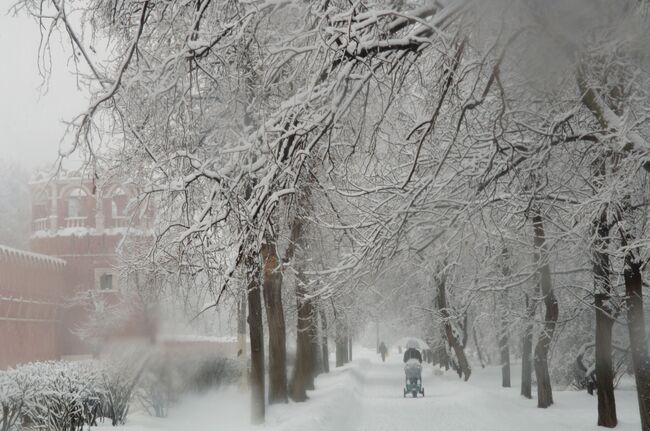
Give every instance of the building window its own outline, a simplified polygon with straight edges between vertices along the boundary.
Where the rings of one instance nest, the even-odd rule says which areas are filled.
[[[100,276],[100,290],[106,291],[107,290],[113,290],[113,275],[111,274],[105,273]]]
[[[95,288],[100,291],[118,291],[118,278],[114,271],[110,269],[106,268],[95,268]]]

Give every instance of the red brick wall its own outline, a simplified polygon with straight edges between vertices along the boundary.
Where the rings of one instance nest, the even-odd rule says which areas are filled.
[[[95,288],[95,268],[113,268],[116,264],[116,250],[122,237],[121,235],[65,235],[67,236],[33,237],[30,242],[30,247],[33,251],[51,256],[59,257],[67,262],[67,272],[70,294]]]
[[[88,319],[87,312],[82,305],[73,305],[73,301],[78,293],[96,289],[95,280],[95,269],[101,268],[110,269],[116,265],[116,249],[122,237],[121,235],[64,235],[66,236],[34,237],[30,240],[31,249],[37,252],[60,258],[66,261],[65,279],[67,288],[66,293],[67,309],[63,318],[64,334],[60,341],[62,354],[67,355],[89,354],[89,348],[73,332]],[[109,293],[102,293],[111,304],[118,300],[116,293],[111,292]]]
[[[0,246],[0,369],[23,362],[55,359],[60,356],[60,342],[62,331],[60,304],[66,292],[65,275],[65,262],[45,256]]]

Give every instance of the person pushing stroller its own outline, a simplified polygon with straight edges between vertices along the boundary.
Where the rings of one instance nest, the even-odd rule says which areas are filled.
[[[417,397],[418,392],[424,396],[424,389],[422,385],[421,373],[422,369],[422,354],[417,348],[417,343],[411,340],[412,341],[407,342],[406,349],[403,356],[405,375],[404,398],[407,393],[411,393],[413,397]]]
[[[403,361],[405,363],[412,359],[416,359],[421,365],[422,361],[422,357],[421,352],[417,349],[417,345],[414,341],[409,341],[406,346],[407,347],[405,351],[404,350]]]

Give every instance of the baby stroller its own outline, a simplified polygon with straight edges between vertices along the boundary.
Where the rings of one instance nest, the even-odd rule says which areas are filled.
[[[421,376],[422,366],[417,359],[409,359],[405,364],[404,368],[405,372],[405,377],[404,398],[410,392],[415,399],[419,393],[423,396],[425,394]]]

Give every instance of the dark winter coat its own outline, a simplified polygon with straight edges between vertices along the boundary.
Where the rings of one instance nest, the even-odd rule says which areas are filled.
[[[422,362],[422,358],[421,354],[418,349],[413,348],[409,348],[405,350],[403,358],[403,362],[406,363],[408,360],[413,359],[417,359],[421,364]]]
[[[379,346],[378,351],[379,349],[379,353],[384,354],[386,354],[388,350],[385,344],[382,342]]]

